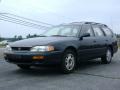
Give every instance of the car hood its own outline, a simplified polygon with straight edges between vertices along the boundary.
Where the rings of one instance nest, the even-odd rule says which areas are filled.
[[[76,38],[74,37],[40,37],[38,38],[39,37],[35,38],[26,39],[18,41],[17,41],[13,43],[10,44],[11,47],[31,47],[41,45],[46,45],[57,42],[62,41],[68,40],[72,40]]]

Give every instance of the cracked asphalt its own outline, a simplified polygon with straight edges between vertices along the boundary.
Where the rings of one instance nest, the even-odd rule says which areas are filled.
[[[1,56],[0,65],[0,90],[120,90],[120,50],[116,53],[111,64],[101,64],[100,59],[92,61],[84,62],[81,63],[78,68],[74,73],[66,75],[60,73],[58,68],[54,67],[50,68],[33,68],[30,70],[24,71],[19,69],[16,65],[10,64],[4,61]],[[3,50],[4,49],[0,49],[0,55]]]

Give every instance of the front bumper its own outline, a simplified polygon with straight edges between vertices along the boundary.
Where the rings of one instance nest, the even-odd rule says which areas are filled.
[[[42,65],[46,64],[44,65],[49,64],[59,64],[61,60],[62,54],[60,51],[55,51],[51,52],[46,52],[42,53],[34,52],[8,52],[4,53],[4,57],[6,61],[11,63],[18,64],[22,64],[37,65]],[[33,59],[34,56],[42,56],[45,58],[39,59]]]

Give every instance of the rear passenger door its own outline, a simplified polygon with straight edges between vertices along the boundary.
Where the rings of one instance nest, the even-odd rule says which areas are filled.
[[[101,27],[105,34],[106,40],[106,45],[112,45],[113,49],[113,52],[116,52],[118,48],[117,43],[117,39],[113,32],[112,33],[111,29],[107,28],[109,27],[103,26]]]
[[[97,25],[92,25],[93,30],[95,34],[95,43],[96,41],[95,46],[95,54],[96,52],[95,56],[96,54],[96,58],[105,54],[106,50],[106,38],[104,33],[102,29]]]

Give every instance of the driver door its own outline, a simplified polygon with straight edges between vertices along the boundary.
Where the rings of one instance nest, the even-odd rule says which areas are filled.
[[[83,37],[83,39],[81,40],[79,40],[79,47],[78,51],[80,60],[85,60],[92,59],[95,55],[95,45],[96,41],[94,33],[92,29],[91,25],[87,24],[85,25],[83,25],[81,30],[80,35],[81,36],[86,33],[89,33],[91,35],[88,37]]]

